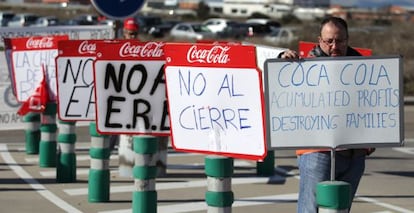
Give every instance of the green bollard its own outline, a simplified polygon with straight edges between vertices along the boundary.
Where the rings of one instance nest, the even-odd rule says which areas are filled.
[[[35,113],[31,112],[33,113],[29,113],[23,117],[23,121],[25,122],[25,129],[26,153],[29,154],[38,154],[39,152],[39,146],[41,133],[40,132],[40,123],[41,117],[39,113]]]
[[[91,137],[91,145],[89,153],[91,158],[91,162],[88,179],[88,202],[105,202],[109,201],[110,197],[110,182],[109,159],[110,155],[109,142],[109,136],[99,134],[96,129],[96,123],[91,122],[89,128],[90,133]]]
[[[75,127],[76,122],[69,122],[59,121],[60,125],[58,139],[57,139],[59,147],[57,166],[56,177],[58,183],[71,183],[76,182],[76,157],[75,150],[76,134],[75,130],[76,126]]]
[[[138,136],[133,138],[133,147],[135,154],[135,163],[133,169],[133,173],[136,190],[133,192],[132,205],[133,213],[157,213],[157,193],[155,189],[155,185],[157,173],[156,160],[156,155],[158,147],[158,138],[151,136]]]
[[[39,167],[55,167],[57,159],[57,151],[56,134],[57,130],[56,117],[57,107],[56,103],[48,102],[45,111],[41,115],[41,125],[40,130],[41,134],[41,138],[39,146]]]
[[[233,174],[234,162],[233,158],[230,158],[218,156],[207,156],[205,159],[205,170],[207,177],[207,191],[205,195],[206,202],[208,206],[207,213],[231,213],[231,207],[234,201],[234,195],[231,189],[231,178]]]
[[[348,213],[351,202],[351,189],[350,184],[342,181],[325,181],[317,184],[316,198],[319,209],[319,213]]]
[[[275,174],[275,157],[274,150],[268,150],[267,153],[266,157],[264,158],[262,162],[257,162],[256,165],[257,170],[256,171],[258,176],[271,176]]]

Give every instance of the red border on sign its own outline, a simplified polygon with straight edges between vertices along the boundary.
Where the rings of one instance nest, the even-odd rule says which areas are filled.
[[[39,50],[52,50],[57,49],[59,41],[66,40],[70,39],[68,35],[49,35],[45,36],[38,36],[22,37],[8,38],[4,38],[5,49],[11,51],[10,56],[11,72],[11,76],[13,83],[12,83],[14,94],[17,94],[16,82],[15,73],[16,73],[15,69],[12,65],[14,60],[13,53],[16,52],[34,51]],[[16,98],[16,99],[19,103],[25,102]],[[55,97],[51,100],[54,101]]]
[[[165,61],[165,55],[164,50],[165,42],[144,42],[136,40],[122,39],[124,40],[103,40],[97,43],[97,57],[93,65],[94,79],[96,79],[96,64],[97,60],[118,61],[138,61],[136,60],[145,61]],[[167,136],[170,136],[170,131],[165,133],[161,132],[136,132],[132,133],[126,132],[106,132],[99,128],[98,106],[96,102],[95,105],[95,111],[97,127],[97,132],[101,134],[111,134],[115,133],[117,134],[140,135]],[[97,93],[95,89],[95,101],[97,100]]]
[[[165,49],[166,61],[165,69],[169,66],[211,67],[224,68],[251,68],[256,70],[258,76],[260,88],[257,88],[260,92],[262,122],[264,143],[264,153],[261,155],[254,155],[225,152],[217,152],[205,150],[199,150],[180,148],[175,145],[171,118],[170,116],[171,137],[173,148],[178,151],[199,153],[206,154],[216,154],[236,158],[252,160],[263,160],[266,156],[267,152],[266,133],[265,108],[264,105],[264,95],[262,91],[263,85],[262,74],[257,67],[255,47],[248,45],[218,43],[208,44],[203,42],[203,43],[194,44],[184,43],[167,43]],[[166,80],[167,90],[167,100],[168,98],[168,83]],[[171,111],[170,104],[169,106],[169,112]]]
[[[71,57],[75,58],[77,57],[81,58],[86,57],[96,57],[96,47],[98,42],[103,42],[103,40],[62,40],[58,42],[58,55],[55,59],[56,70],[56,77],[58,77],[58,68],[57,70],[58,64],[58,59],[62,57]],[[61,117],[60,109],[59,104],[59,97],[56,98],[58,106],[57,111],[58,109],[58,116],[60,120],[65,121],[93,121],[96,119],[67,119]],[[59,83],[58,79],[56,83],[57,85],[57,96],[59,96]],[[91,69],[92,74],[93,76],[93,73]]]

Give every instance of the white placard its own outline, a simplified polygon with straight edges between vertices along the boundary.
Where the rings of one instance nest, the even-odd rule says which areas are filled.
[[[265,64],[265,84],[268,132],[271,148],[284,147],[351,147],[400,145],[404,138],[403,127],[402,72],[400,56],[392,56],[390,57],[355,57],[315,58],[298,61],[287,61],[280,59],[268,60]]]
[[[214,153],[218,153],[238,156],[263,156],[265,152],[264,140],[264,126],[262,118],[263,113],[262,105],[261,87],[258,70],[251,68],[228,68],[173,66],[167,66],[165,71],[166,75],[170,117],[174,148],[180,150],[189,150],[197,152]]]
[[[14,69],[14,77],[16,89],[16,98],[20,101],[26,101],[33,93],[36,88],[43,77],[42,66],[46,66],[45,67],[47,74],[47,80],[50,92],[49,96],[51,100],[55,100],[57,87],[56,86],[55,58],[58,54],[57,49],[47,49],[43,50],[23,51],[14,51],[12,54],[12,65]]]
[[[56,63],[58,86],[58,114],[60,119],[65,120],[95,120],[95,101],[93,73],[93,63],[96,57],[81,57],[72,56],[68,57],[59,57],[56,59]]]
[[[94,67],[94,78],[95,82],[97,127],[98,131],[105,133],[169,135],[169,121],[167,111],[167,105],[163,68],[166,61],[154,60],[121,60],[117,61],[113,60],[96,60]]]

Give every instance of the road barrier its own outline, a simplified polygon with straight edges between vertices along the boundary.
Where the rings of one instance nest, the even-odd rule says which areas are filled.
[[[41,127],[40,125],[41,138],[39,146],[39,167],[56,167],[57,153],[56,155],[57,147],[56,137],[57,127],[56,121],[57,103],[48,102],[46,106],[45,110],[41,115]]]
[[[56,172],[56,176],[57,182],[62,183],[69,183],[76,182],[76,155],[75,150],[76,134],[75,130],[76,126],[75,127],[76,122],[69,122],[59,121],[59,126],[58,145],[58,158]]]
[[[91,122],[89,127],[89,131],[91,136],[91,144],[89,152],[91,159],[89,174],[88,179],[88,202],[106,202],[110,200],[110,178],[109,163],[110,151],[109,136],[99,134],[97,131],[95,122]]]
[[[135,185],[135,191],[133,192],[132,205],[133,213],[157,213],[157,193],[155,189],[156,178],[157,174],[156,157],[158,146],[158,138],[151,136],[137,136],[133,138],[133,148],[135,153],[135,164],[133,169],[133,173]]]
[[[39,113],[29,113],[23,117],[23,121],[25,122],[25,149],[27,154],[38,154],[39,152],[40,134],[41,136],[40,129],[40,123],[41,117]]]

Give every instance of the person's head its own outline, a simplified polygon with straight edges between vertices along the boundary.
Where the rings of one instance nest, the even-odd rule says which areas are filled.
[[[348,34],[348,27],[346,21],[341,18],[335,17],[326,17],[321,23],[320,28],[319,45],[323,52],[330,56],[346,56],[347,52],[349,35]]]
[[[135,19],[133,18],[128,18],[124,20],[123,29],[123,37],[126,39],[134,39],[138,38],[138,29],[139,29]]]

